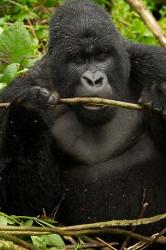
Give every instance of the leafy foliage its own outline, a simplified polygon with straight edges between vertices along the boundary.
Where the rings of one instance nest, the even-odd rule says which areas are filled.
[[[9,225],[16,226],[22,226],[29,227],[38,225],[38,226],[42,227],[46,226],[49,227],[53,227],[54,223],[56,222],[48,218],[44,218],[42,219],[34,217],[30,217],[22,216],[24,217],[10,216],[0,212],[0,227]],[[50,250],[60,250],[65,248],[65,244],[63,238],[57,234],[53,233],[54,234],[50,234],[35,236],[31,236],[21,237],[22,239],[27,241],[29,242],[38,248],[38,249],[43,250],[49,249]],[[4,241],[0,239],[0,249],[11,249],[15,250],[20,249],[13,244],[14,243]]]
[[[16,22],[13,25],[3,31],[0,35],[0,57],[6,63],[12,63],[16,62],[20,63],[24,66],[26,66],[29,64],[29,60],[32,56],[34,54],[34,50],[36,46],[37,42],[37,40],[32,40],[29,33],[23,24],[24,23]]]
[[[112,16],[113,20],[117,27],[123,35],[124,36],[131,40],[146,44],[157,45],[158,45],[158,41],[156,40],[151,32],[139,17],[124,0],[117,0],[119,1],[114,0],[114,3],[112,11]],[[165,32],[166,32],[166,7],[162,6],[158,13],[160,16],[159,23]],[[152,12],[157,10],[154,1],[150,1],[148,0],[144,2]]]

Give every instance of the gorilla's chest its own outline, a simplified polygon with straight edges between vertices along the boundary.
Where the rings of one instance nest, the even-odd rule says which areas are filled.
[[[60,215],[60,220],[70,224],[84,223],[111,219],[130,218],[137,218],[140,213],[144,189],[147,194],[147,202],[149,202],[149,207],[147,210],[147,215],[164,212],[166,205],[166,184],[164,177],[166,174],[165,161],[158,151],[150,137],[143,127],[141,114],[135,112],[119,110],[115,118],[102,127],[86,127],[78,122],[76,118],[72,113],[62,116],[55,122],[55,126],[52,129],[52,133],[56,142],[56,146],[55,150],[62,154],[63,162],[60,168],[62,188],[62,194],[64,198],[59,210]],[[160,203],[160,207],[155,205]]]
[[[74,160],[74,162],[79,162],[83,164],[94,164],[107,161],[110,159],[116,158],[120,156],[135,144],[136,144],[140,136],[144,133],[144,129],[142,125],[142,117],[140,112],[118,109],[115,117],[108,122],[102,126],[87,126],[79,121],[76,116],[73,112],[69,111],[61,115],[57,118],[53,127],[52,128],[52,134],[55,140],[56,148],[55,146],[56,153],[58,150],[63,153],[64,157],[68,156]]]
[[[166,183],[165,181],[166,171],[164,162],[159,155],[154,154],[154,150],[153,145],[149,144],[149,138],[142,138],[142,141],[119,157],[99,164],[91,165],[77,165],[73,166],[68,163],[61,168],[62,187],[62,191],[64,199],[60,208],[61,219],[70,224],[76,224],[114,219],[134,218],[138,218],[142,207],[143,194],[145,191],[145,199],[149,205],[146,211],[145,215],[150,216],[161,213],[164,213],[166,205]],[[156,204],[160,204],[160,206],[156,206]]]

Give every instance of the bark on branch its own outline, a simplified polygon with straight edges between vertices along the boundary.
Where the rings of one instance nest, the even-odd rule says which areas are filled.
[[[72,98],[63,98],[59,99],[59,103],[57,104],[66,104],[70,105],[81,104],[95,105],[99,105],[115,107],[123,108],[128,109],[135,110],[139,110],[151,112],[151,111],[155,113],[161,114],[162,113],[157,110],[153,109],[148,109],[139,104],[130,103],[126,102],[119,101],[108,99],[101,98],[97,97],[76,97]],[[0,103],[0,108],[5,108],[9,107],[10,103]]]
[[[127,230],[116,228],[107,228],[79,230],[63,230],[63,228],[55,227],[49,228],[51,227],[24,227],[24,231],[22,227],[16,226],[10,227],[12,226],[6,226],[6,228],[2,228],[4,226],[0,227],[0,237],[6,239],[10,240],[16,243],[17,244],[18,242],[16,241],[17,237],[13,238],[15,236],[38,236],[56,233],[62,236],[80,236],[82,235],[109,234],[121,235],[136,239],[142,242],[151,243],[152,245],[155,241],[155,243],[166,244],[166,239],[159,234],[156,235],[159,236],[155,238],[151,236],[149,237],[138,234]],[[166,228],[161,232],[166,232]],[[19,243],[20,245],[24,245],[20,242]],[[29,248],[27,249],[31,249],[33,248]]]
[[[161,114],[163,113],[156,109],[150,108],[145,107],[139,104],[131,103],[120,101],[109,99],[102,98],[98,97],[76,97],[72,98],[60,98],[58,104],[66,104],[70,105],[81,104],[96,105],[109,106],[114,107],[127,109],[134,110],[138,110],[142,111],[151,112],[155,113],[159,115],[163,115]],[[10,103],[0,103],[0,108],[5,108],[9,107]]]
[[[75,97],[73,98],[62,98],[59,100],[59,104],[72,104],[70,105],[77,104],[100,105],[116,107],[119,107],[129,109],[139,110],[143,110],[143,108],[142,106],[138,104],[130,103],[119,101],[108,99],[101,98],[97,97]]]

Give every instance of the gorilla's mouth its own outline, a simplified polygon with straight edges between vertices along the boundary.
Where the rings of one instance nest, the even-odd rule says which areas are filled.
[[[91,111],[99,111],[107,108],[109,107],[104,105],[98,104],[82,103],[81,106],[84,110]],[[90,97],[102,98],[107,98],[105,97],[91,95]],[[89,97],[90,96],[83,96],[85,97]]]
[[[82,107],[87,110],[92,111],[96,111],[106,108],[106,106],[102,105],[95,105],[87,104],[83,104]]]

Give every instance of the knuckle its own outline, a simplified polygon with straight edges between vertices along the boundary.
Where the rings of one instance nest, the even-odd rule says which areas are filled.
[[[39,92],[41,92],[39,93],[45,96],[48,96],[50,92],[45,88],[40,88]]]
[[[52,105],[56,105],[58,103],[59,99],[59,94],[57,92],[53,92],[50,96],[48,100],[48,104]]]
[[[30,91],[32,94],[36,94],[40,91],[40,87],[38,86],[33,86],[30,90]]]

